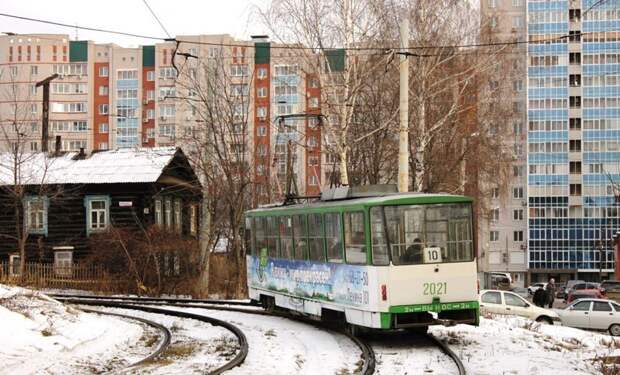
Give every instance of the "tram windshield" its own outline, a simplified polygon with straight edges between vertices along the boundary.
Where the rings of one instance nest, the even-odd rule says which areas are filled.
[[[440,205],[417,205],[372,207],[371,212],[372,246],[373,250],[373,264],[378,265],[389,265],[390,259],[394,265],[401,265],[454,262],[465,262],[473,260],[471,204],[442,204]]]

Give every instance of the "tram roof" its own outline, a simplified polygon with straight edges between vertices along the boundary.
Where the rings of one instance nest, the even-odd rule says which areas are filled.
[[[472,198],[460,195],[442,194],[410,193],[397,193],[371,197],[357,198],[352,198],[339,200],[323,201],[318,200],[310,202],[298,204],[262,207],[247,211],[247,213],[258,213],[278,211],[313,209],[329,208],[334,207],[355,207],[360,208],[364,206],[395,205],[435,204],[448,203],[456,203],[473,202]]]

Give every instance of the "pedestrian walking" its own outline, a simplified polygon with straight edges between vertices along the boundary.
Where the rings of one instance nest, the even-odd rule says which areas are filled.
[[[551,308],[553,307],[553,303],[555,298],[556,288],[555,282],[554,278],[551,278],[547,284],[545,290],[546,288],[546,302],[548,303],[548,307]]]
[[[535,305],[539,307],[544,307],[544,306],[546,302],[546,291],[542,288],[538,288],[534,293],[533,298],[532,300]]]

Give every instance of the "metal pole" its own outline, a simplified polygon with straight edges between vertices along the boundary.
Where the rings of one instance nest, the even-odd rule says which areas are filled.
[[[408,168],[409,154],[409,139],[408,109],[409,99],[408,93],[409,83],[409,63],[407,54],[409,43],[409,22],[408,18],[402,18],[400,30],[401,47],[400,64],[400,92],[399,103],[400,115],[399,138],[399,153],[398,176],[398,188],[399,192],[407,192],[409,187],[409,172]]]
[[[42,143],[41,148],[42,152],[48,152],[49,126],[49,94],[50,82],[54,79],[58,77],[58,74],[54,74],[41,81],[36,83],[36,87],[43,86],[43,92],[42,115],[42,137],[41,141]]]

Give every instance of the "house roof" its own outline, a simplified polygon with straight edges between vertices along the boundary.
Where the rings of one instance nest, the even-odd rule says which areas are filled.
[[[83,159],[78,158],[79,154],[75,152],[67,153],[57,157],[44,153],[36,153],[19,155],[17,159],[13,153],[0,153],[0,185],[15,185],[15,174],[18,178],[17,185],[66,184],[100,184],[123,183],[152,183],[157,181],[167,167],[178,153],[183,154],[180,149],[173,147],[160,147],[156,148],[140,148],[124,149],[96,152]],[[15,168],[15,159],[19,160],[19,167]],[[19,172],[14,172],[16,168]]]

